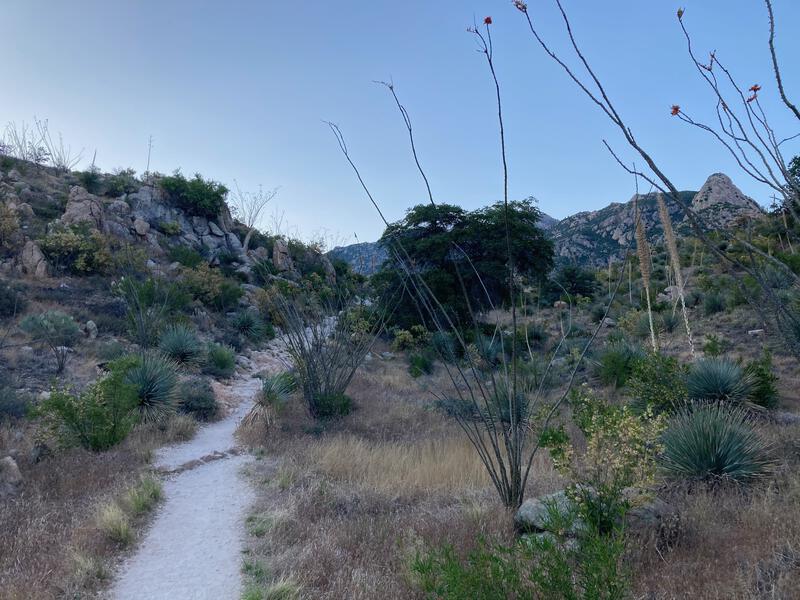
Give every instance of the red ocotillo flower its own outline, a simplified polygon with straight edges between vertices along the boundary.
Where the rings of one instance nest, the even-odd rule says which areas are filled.
[[[754,94],[761,90],[761,86],[759,84],[755,84],[749,88],[749,91],[753,92]]]
[[[491,16],[488,16],[484,18],[484,24],[486,25],[490,25],[492,24],[492,20]]]
[[[680,106],[678,105],[672,105],[671,110],[671,115],[673,116],[677,116],[680,112]]]

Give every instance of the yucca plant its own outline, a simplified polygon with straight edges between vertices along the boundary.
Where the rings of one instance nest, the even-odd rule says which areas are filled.
[[[159,348],[163,354],[179,365],[189,365],[194,364],[199,361],[202,355],[202,346],[194,331],[184,325],[173,325],[168,327],[161,336],[159,344]]]
[[[260,423],[268,426],[274,423],[278,413],[288,402],[291,395],[297,387],[294,375],[288,371],[269,376],[264,379],[261,392],[256,398],[254,406],[244,418],[243,423],[248,426]]]
[[[704,480],[728,479],[743,482],[755,479],[768,472],[772,464],[769,454],[769,446],[755,431],[750,424],[745,410],[720,403],[687,405],[674,416],[662,439],[664,449],[661,460],[665,470],[674,477]]]
[[[257,340],[261,338],[264,332],[264,323],[258,314],[252,310],[244,310],[237,313],[232,317],[231,324],[236,331],[245,337],[251,340]]]
[[[209,375],[220,378],[228,378],[234,373],[236,364],[236,356],[234,350],[230,347],[218,344],[209,344],[207,350],[203,367],[203,372]]]
[[[724,358],[713,357],[701,359],[694,363],[690,369],[687,379],[687,387],[688,397],[693,400],[742,403],[749,395],[753,384],[753,378],[736,363]]]
[[[620,388],[624,386],[631,375],[637,361],[646,356],[642,348],[623,339],[617,342],[611,343],[598,354],[594,361],[594,371],[603,384]]]
[[[128,371],[125,377],[125,382],[135,387],[138,403],[138,409],[143,422],[156,422],[161,421],[176,410],[178,380],[175,363],[159,354],[152,352],[148,352],[141,355],[137,361]]]

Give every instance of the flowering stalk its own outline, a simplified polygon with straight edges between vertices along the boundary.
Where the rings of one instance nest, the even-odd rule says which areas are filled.
[[[649,290],[650,286],[650,249],[646,238],[644,226],[638,206],[638,194],[634,205],[635,217],[635,236],[637,244],[637,254],[639,258],[640,266],[640,270],[643,282],[646,299],[650,333],[653,352],[657,351],[657,345],[652,315],[651,303]]]

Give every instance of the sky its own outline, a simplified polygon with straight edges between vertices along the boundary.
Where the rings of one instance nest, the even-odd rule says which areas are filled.
[[[601,142],[606,138],[627,163],[636,159],[607,118],[583,96],[533,40],[522,17],[507,0],[303,0],[127,0],[0,0],[0,28],[4,42],[0,96],[0,124],[43,118],[75,149],[84,148],[83,167],[94,157],[103,171],[125,166],[144,172],[152,135],[151,170],[201,175],[246,190],[281,188],[260,225],[306,239],[323,238],[331,245],[376,240],[384,229],[324,121],[337,123],[371,192],[390,221],[400,219],[410,206],[427,201],[427,193],[415,166],[402,119],[387,90],[373,81],[391,80],[412,121],[419,156],[436,200],[474,209],[502,199],[503,183],[494,89],[486,63],[467,27],[491,15],[495,65],[502,88],[511,199],[537,197],[541,210],[556,218],[630,199],[634,181],[615,162]],[[673,103],[700,119],[713,116],[713,101],[689,59],[675,15],[678,4],[672,0],[563,0],[583,49],[630,127],[680,189],[698,189],[709,174],[722,170],[759,203],[769,204],[770,191],[745,176],[721,147],[707,135],[668,115]],[[713,49],[745,85],[762,84],[761,98],[774,128],[785,137],[800,131],[800,126],[778,102],[767,50],[767,18],[763,3],[756,0],[684,0],[685,20],[701,56]],[[778,21],[776,42],[789,94],[800,95],[800,36],[794,36],[800,17],[800,1],[773,0]],[[565,51],[565,33],[550,0],[529,0],[530,12],[548,41]],[[786,143],[786,153],[800,153],[800,144]]]

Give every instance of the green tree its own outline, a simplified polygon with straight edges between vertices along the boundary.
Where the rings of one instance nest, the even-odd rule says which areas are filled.
[[[471,212],[450,204],[418,205],[410,209],[403,220],[390,224],[379,241],[390,250],[390,256],[373,280],[383,302],[393,307],[400,300],[392,315],[393,324],[406,328],[423,320],[416,304],[419,295],[409,293],[404,275],[405,268],[409,267],[419,274],[435,297],[457,324],[467,326],[471,324],[470,313],[509,303],[510,296],[508,286],[508,250],[506,246],[505,214],[503,203],[495,204]],[[509,203],[509,226],[512,257],[517,285],[542,279],[553,267],[553,245],[538,226],[541,214],[531,199]]]

